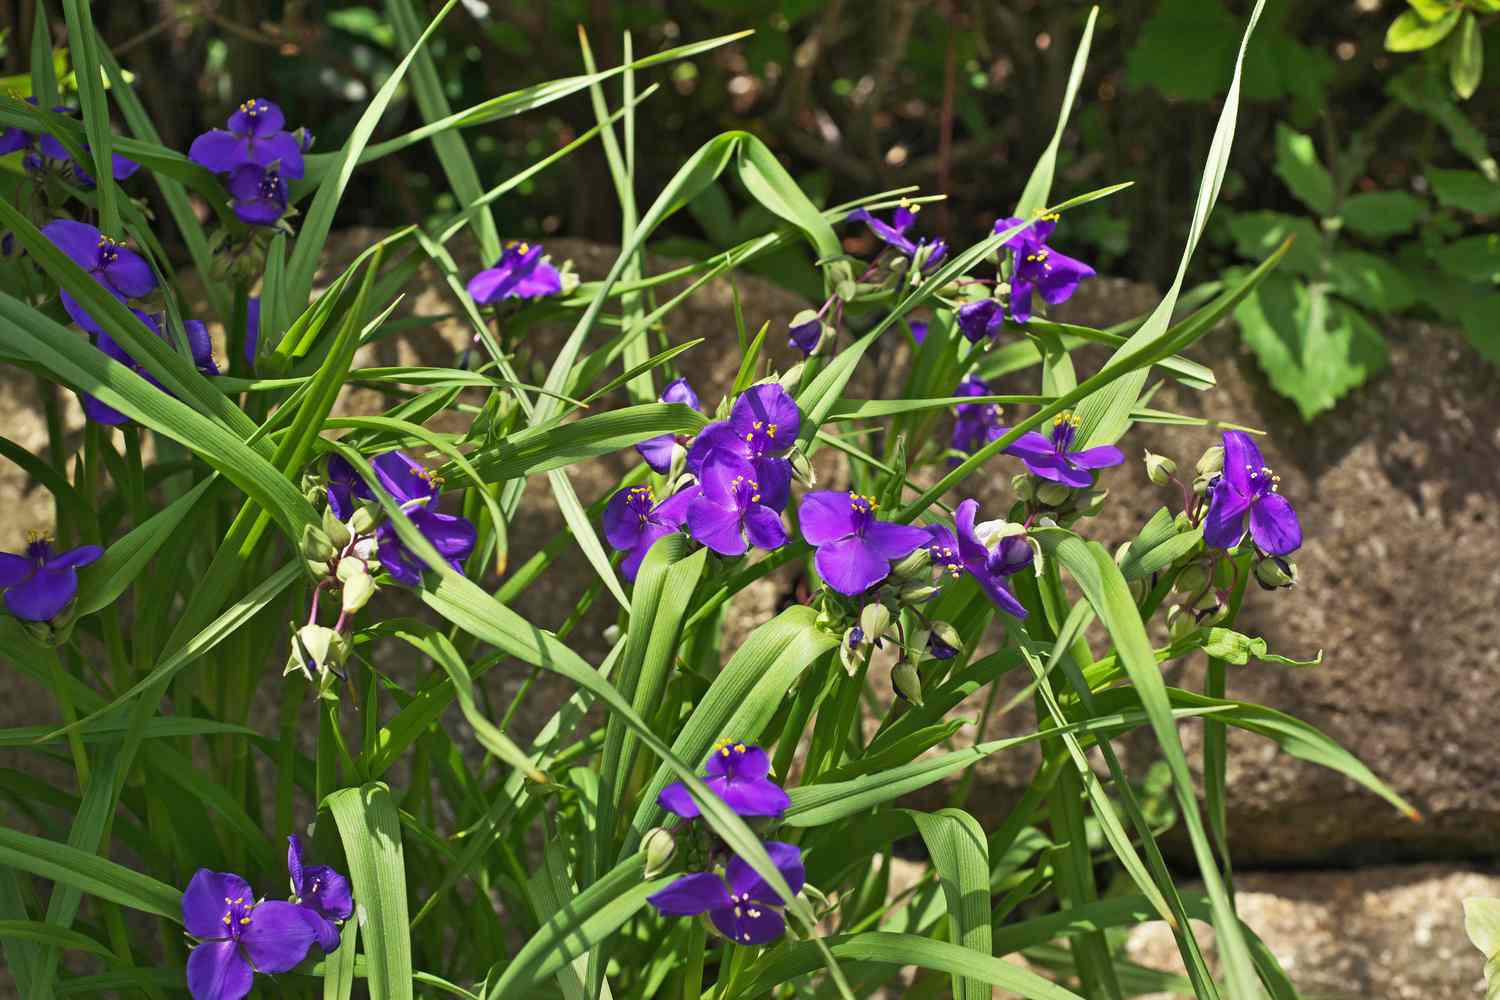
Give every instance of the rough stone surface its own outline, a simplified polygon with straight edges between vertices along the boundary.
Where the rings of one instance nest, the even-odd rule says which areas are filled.
[[[1373,1000],[1459,1000],[1483,995],[1483,958],[1465,937],[1461,900],[1469,896],[1500,896],[1500,878],[1491,872],[1432,864],[1376,867],[1357,871],[1318,871],[1244,874],[1236,880],[1239,915],[1261,937],[1303,996]],[[1183,972],[1171,932],[1160,922],[1135,927],[1127,937],[1126,954],[1136,963],[1159,969]],[[1202,925],[1195,925],[1207,953],[1213,932]]]

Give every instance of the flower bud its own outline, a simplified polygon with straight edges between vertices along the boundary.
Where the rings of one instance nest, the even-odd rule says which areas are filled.
[[[922,603],[928,600],[939,592],[940,588],[931,584],[918,581],[913,581],[902,586],[898,592],[898,600],[902,603],[910,606]]]
[[[374,503],[358,505],[349,521],[349,528],[357,535],[365,535],[374,530],[382,515],[380,508]]]
[[[861,613],[859,630],[861,634],[861,642],[868,644],[873,644],[882,637],[890,626],[891,616],[889,609],[880,603],[872,603],[865,606]]]
[[[312,623],[297,629],[292,638],[290,654],[284,672],[284,676],[300,670],[309,681],[317,681],[331,674],[342,677],[341,669],[348,653],[348,644],[344,637],[334,629]]]
[[[825,273],[837,296],[845,302],[851,301],[857,293],[857,288],[854,274],[850,263],[846,260],[837,260],[826,265]]]
[[[1199,594],[1206,590],[1210,583],[1208,573],[1202,564],[1196,562],[1190,564],[1180,571],[1173,584],[1173,590],[1178,593],[1185,594]]]
[[[355,576],[367,574],[365,563],[362,559],[352,556],[345,556],[338,561],[335,574],[339,582],[347,582]]]
[[[1078,509],[1081,516],[1089,517],[1096,516],[1102,509],[1109,493],[1108,489],[1092,489],[1083,492],[1079,498]]]
[[[340,521],[334,513],[331,507],[326,507],[323,512],[322,519],[322,529],[335,549],[341,551],[349,544],[353,537],[348,527]]]
[[[621,635],[621,630],[617,624],[611,624],[604,629],[602,634],[605,641],[612,646],[617,643]]]
[[[868,656],[869,648],[864,644],[861,629],[855,627],[845,631],[839,647],[840,662],[849,676],[854,676],[864,664]]]
[[[675,839],[669,831],[659,826],[647,831],[641,842],[641,852],[644,857],[644,877],[648,879],[656,877],[666,869],[676,852]]]
[[[299,551],[303,558],[311,563],[320,563],[325,565],[337,552],[329,537],[317,525],[307,524],[303,528],[300,540]]]
[[[372,536],[364,536],[358,538],[353,547],[352,554],[364,562],[368,571],[373,573],[378,571],[379,565],[376,559],[379,547],[378,540]]]
[[[804,452],[800,444],[794,446],[787,455],[793,474],[797,481],[806,487],[811,488],[816,486],[816,474],[805,452]]]
[[[671,452],[667,477],[669,482],[674,481],[684,474],[687,450],[682,443],[674,441]]]
[[[1196,631],[1197,625],[1192,614],[1185,611],[1181,605],[1174,604],[1167,611],[1166,622],[1170,638],[1174,641],[1181,641]]]
[[[1044,505],[1051,507],[1057,507],[1067,502],[1071,492],[1070,488],[1060,483],[1046,482],[1039,485],[1035,491],[1035,498]]]
[[[1196,464],[1195,469],[1198,475],[1204,477],[1211,477],[1222,473],[1224,462],[1224,448],[1220,445],[1215,445],[1206,450]]]
[[[1036,492],[1036,481],[1027,474],[1018,474],[1011,479],[1012,490],[1021,501],[1029,501],[1035,498]]]
[[[788,369],[779,376],[777,383],[789,393],[795,393],[800,385],[805,365],[799,362]]]
[[[1271,590],[1289,588],[1297,584],[1298,572],[1295,563],[1280,556],[1272,556],[1255,563],[1254,572],[1257,584],[1264,589]]]
[[[1148,579],[1141,577],[1128,581],[1127,586],[1133,600],[1139,606],[1148,596],[1151,588]]]
[[[805,882],[798,894],[802,899],[811,905],[815,913],[820,914],[827,912],[831,908],[832,902],[827,895],[809,882]]]
[[[361,567],[360,571],[343,582],[341,610],[346,614],[355,614],[366,605],[377,589],[374,578]]]
[[[921,706],[923,702],[919,672],[915,666],[909,662],[903,660],[892,669],[892,678],[893,686],[898,695],[916,705]]]
[[[1113,560],[1117,566],[1122,566],[1127,558],[1131,545],[1131,541],[1126,541],[1116,548],[1113,556]]]
[[[927,575],[931,560],[931,552],[927,546],[923,545],[913,551],[894,565],[892,572],[894,576],[904,579],[913,579]]]
[[[805,309],[795,315],[788,324],[789,343],[806,355],[811,356],[820,345],[823,335],[823,325],[817,310]]]
[[[1154,484],[1160,486],[1165,486],[1169,484],[1176,470],[1176,462],[1169,458],[1154,454],[1146,450],[1144,459],[1149,480]]]
[[[1197,599],[1193,605],[1193,610],[1198,625],[1211,625],[1223,619],[1227,614],[1227,610],[1216,591],[1210,590]]]
[[[950,623],[939,621],[934,621],[931,626],[931,631],[927,644],[929,652],[937,659],[942,660],[951,659],[963,650],[962,638],[954,627]]]

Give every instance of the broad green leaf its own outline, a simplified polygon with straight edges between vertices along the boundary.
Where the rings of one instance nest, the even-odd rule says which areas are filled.
[[[1371,309],[1378,313],[1397,313],[1412,305],[1416,298],[1416,290],[1405,272],[1392,264],[1387,257],[1360,251],[1336,251],[1327,261],[1327,275],[1333,290],[1357,305]]]
[[[948,939],[987,958],[991,955],[990,868],[984,831],[972,816],[958,809],[945,809],[935,813],[906,810],[923,839],[933,866],[937,871],[945,895],[949,925]],[[985,981],[972,979],[954,972],[954,1000],[989,1000],[993,992]]]
[[[1429,48],[1441,41],[1458,25],[1461,12],[1460,8],[1453,7],[1435,21],[1428,21],[1415,11],[1404,11],[1392,22],[1386,33],[1384,44],[1387,51],[1398,52],[1410,52]]]
[[[1238,254],[1251,258],[1264,258],[1290,237],[1294,240],[1283,261],[1284,268],[1289,272],[1311,276],[1317,274],[1321,265],[1324,239],[1312,219],[1267,211],[1243,212],[1228,217],[1228,227]]]
[[[332,814],[345,849],[356,906],[356,919],[363,929],[369,989],[372,1000],[402,1000],[413,997],[410,935],[407,907],[407,879],[403,851],[401,825],[396,804],[387,785],[374,783],[358,788],[345,788],[330,794],[324,804]]]
[[[87,894],[147,913],[181,923],[181,893],[170,886],[89,852],[79,850],[57,842],[0,827],[0,864],[78,889]]]
[[[1327,215],[1333,211],[1334,193],[1332,178],[1319,159],[1312,138],[1278,122],[1275,135],[1275,160],[1274,171],[1296,197],[1319,215]]]
[[[1439,203],[1445,206],[1478,215],[1500,216],[1500,183],[1475,170],[1453,170],[1434,167],[1427,167],[1426,176]]]
[[[1138,39],[1126,56],[1126,77],[1132,88],[1151,86],[1167,96],[1193,101],[1207,101],[1219,95],[1224,75],[1234,60],[1234,36],[1237,20],[1226,12],[1220,0],[1162,0],[1142,27]]]
[[[1352,195],[1343,204],[1341,215],[1345,225],[1356,234],[1374,240],[1382,240],[1411,231],[1425,216],[1427,209],[1425,201],[1403,191],[1379,191]]]
[[[1459,239],[1434,251],[1433,256],[1439,267],[1452,276],[1475,282],[1500,283],[1500,233],[1493,232]]]

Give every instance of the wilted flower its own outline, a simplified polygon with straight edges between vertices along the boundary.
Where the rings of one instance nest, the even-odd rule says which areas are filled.
[[[1039,292],[1047,304],[1056,305],[1069,299],[1082,281],[1095,276],[1094,268],[1051,248],[1043,242],[1055,231],[1058,216],[1053,214],[1035,219],[1030,226],[1005,242],[1005,246],[1014,252],[1014,268],[1011,280],[1010,315],[1015,322],[1024,323],[1032,316],[1032,292]],[[1025,221],[1017,217],[1008,217],[995,222],[994,232],[1001,233]]]
[[[256,971],[263,974],[285,972],[300,964],[318,934],[303,907],[287,901],[256,900],[248,882],[239,875],[198,869],[181,898],[183,921],[188,933],[199,940],[187,959],[187,983],[194,1000],[238,1000],[250,992]]]
[[[348,879],[328,865],[304,866],[301,839],[296,835],[289,835],[287,861],[291,893],[290,902],[302,908],[305,919],[314,930],[319,944],[324,952],[332,952],[338,948],[340,941],[339,925],[353,915],[353,897]]]
[[[190,147],[188,158],[217,174],[230,174],[243,164],[264,168],[277,167],[280,175],[292,179],[300,179],[304,174],[302,139],[296,134],[285,130],[285,118],[280,108],[272,102],[258,98],[243,102],[228,119],[227,130],[215,129],[198,136]]]
[[[1293,507],[1279,492],[1280,478],[1266,466],[1257,446],[1246,433],[1226,430],[1223,434],[1223,471],[1210,488],[1209,508],[1204,524],[1204,539],[1212,548],[1233,549],[1243,538],[1247,513],[1251,537],[1261,550],[1271,555],[1287,555],[1301,546],[1302,536],[1299,520]]]
[[[542,245],[509,240],[504,246],[501,257],[493,267],[481,271],[468,282],[467,290],[476,303],[484,306],[509,298],[534,299],[556,294],[562,290],[562,276],[544,255]]]
[[[799,505],[798,518],[805,541],[817,547],[815,562],[818,572],[833,590],[847,596],[859,595],[880,583],[889,575],[891,562],[902,559],[930,540],[924,529],[881,521],[874,516],[878,505],[870,498],[853,492],[817,491],[806,494]]]
[[[789,324],[789,344],[806,355],[811,355],[821,341],[823,329],[821,314],[809,308],[797,314]]]
[[[741,857],[736,856],[727,863],[723,877],[711,871],[685,875],[647,899],[664,915],[689,916],[707,913],[715,928],[728,939],[743,945],[764,945],[780,937],[785,932],[785,922],[780,910],[781,898]],[[806,878],[800,849],[786,842],[768,841],[763,846],[793,893],[800,892]]]
[[[728,419],[709,424],[696,437],[688,453],[686,462],[688,470],[701,479],[707,458],[716,450],[722,450],[749,461],[754,468],[762,504],[776,511],[784,510],[790,496],[791,464],[783,457],[795,443],[800,432],[801,414],[794,400],[779,383],[771,382],[749,387],[736,399]]]
[[[971,454],[984,445],[999,438],[1007,431],[1000,423],[1000,407],[993,403],[961,403],[954,406],[955,420],[950,440],[950,447],[958,451]],[[954,391],[954,396],[983,396],[992,394],[991,387],[977,377],[970,375],[965,378]],[[957,459],[950,459],[950,464],[958,465]]]
[[[43,227],[42,232],[75,263],[118,299],[124,301],[149,295],[157,286],[155,275],[143,257],[89,225],[68,219],[57,219]],[[66,290],[60,292],[62,304],[71,318],[88,332],[99,333],[101,328]]]
[[[663,434],[638,443],[635,447],[651,468],[659,474],[665,474],[671,469],[674,450],[679,443],[676,434]],[[699,398],[685,378],[678,378],[667,385],[659,397],[660,402],[686,405],[697,412],[703,412]]]
[[[444,514],[435,509],[443,481],[421,464],[400,451],[391,451],[370,460],[381,487],[395,500],[412,523],[454,569],[462,571],[462,562],[473,551],[477,538],[476,527],[464,517]],[[397,582],[413,587],[420,586],[426,563],[402,543],[394,526],[387,519],[376,528],[379,562]],[[328,504],[340,521],[347,521],[355,512],[356,501],[375,499],[369,487],[349,463],[336,454],[329,461]]]
[[[103,555],[103,549],[94,545],[84,545],[54,556],[50,538],[40,532],[28,532],[28,543],[24,554],[0,553],[0,587],[5,588],[4,598],[7,609],[17,618],[27,621],[48,621],[63,611],[74,599],[78,588],[77,569],[95,562]]]
[[[1071,411],[1064,411],[1055,418],[1050,432],[1046,435],[1033,431],[1024,434],[1008,448],[1006,452],[1019,456],[1033,475],[1070,487],[1085,488],[1093,484],[1093,470],[1123,464],[1124,456],[1119,448],[1109,445],[1074,451],[1072,446],[1080,421]]]
[[[747,460],[730,452],[720,449],[711,453],[704,465],[700,477],[701,495],[690,504],[685,515],[689,532],[694,539],[721,555],[741,556],[751,546],[764,549],[775,549],[786,543],[787,535],[778,512],[764,503],[754,466]]]
[[[267,168],[256,164],[246,163],[236,167],[229,175],[225,185],[231,197],[231,206],[239,220],[250,226],[274,226],[286,212],[289,199],[287,183],[278,169],[274,167]]]
[[[627,553],[620,567],[625,579],[633,581],[641,563],[653,544],[663,537],[681,531],[688,508],[701,494],[700,486],[692,486],[658,503],[650,486],[636,485],[619,491],[610,499],[603,513],[603,523],[606,540],[615,548]]]
[[[770,758],[764,749],[738,741],[726,739],[716,743],[706,763],[705,785],[741,817],[774,817],[782,815],[790,805],[790,799],[781,787],[769,779]],[[701,812],[683,782],[674,782],[663,788],[658,797],[658,803],[669,812],[686,819],[696,818]]]
[[[943,572],[952,577],[968,572],[999,609],[1024,620],[1028,613],[1011,592],[1007,582],[1008,578],[1031,564],[1034,555],[1029,544],[1021,534],[1009,534],[998,538],[992,548],[980,537],[975,525],[978,503],[972,499],[965,499],[955,511],[956,537],[943,525],[933,525],[927,529],[930,534],[929,548],[933,553],[933,561]]]

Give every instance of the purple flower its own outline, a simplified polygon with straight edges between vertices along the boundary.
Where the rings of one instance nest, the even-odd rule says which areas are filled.
[[[795,322],[789,326],[789,345],[800,351],[806,356],[810,356],[817,347],[822,337],[822,321],[820,315],[808,310],[807,313],[813,317],[799,324]]]
[[[1003,327],[1004,313],[999,303],[990,297],[980,300],[966,303],[957,309],[957,322],[962,333],[972,343],[977,343],[987,337],[995,337]]]
[[[1255,544],[1267,554],[1277,556],[1289,554],[1301,546],[1302,538],[1300,522],[1291,504],[1279,492],[1280,477],[1265,466],[1261,453],[1251,438],[1243,432],[1227,431],[1223,433],[1224,459],[1223,473],[1210,485],[1210,504],[1204,524],[1204,540],[1213,548],[1232,549],[1242,541],[1247,513],[1250,533]]]
[[[511,241],[504,246],[501,257],[493,267],[481,271],[470,280],[466,288],[477,304],[486,305],[508,298],[535,299],[557,294],[562,290],[561,273],[544,257],[542,245]]]
[[[313,928],[320,946],[325,953],[333,952],[340,944],[339,924],[353,915],[353,897],[348,879],[327,865],[303,866],[302,859],[303,850],[300,837],[290,834],[287,859],[292,895],[290,902],[302,908],[305,918]]]
[[[64,172],[70,172],[81,188],[91,191],[95,186],[95,179],[73,160],[72,155],[60,141],[50,134],[35,135],[17,127],[9,127],[0,133],[0,155],[24,151],[23,165],[28,171],[39,172],[46,169],[49,162],[54,163]],[[117,153],[112,155],[112,176],[117,180],[127,179],[139,170],[139,164]],[[57,106],[52,109],[55,114],[72,115],[74,110],[65,106]],[[37,102],[34,97],[27,97],[26,102],[36,107]],[[90,147],[85,143],[83,149],[88,152]]]
[[[738,945],[763,945],[775,940],[785,932],[785,923],[780,911],[781,901],[775,890],[739,857],[735,856],[727,863],[723,878],[712,871],[685,875],[648,899],[663,915],[690,916],[706,913],[718,931]],[[767,841],[764,846],[774,865],[794,893],[799,892],[806,880],[800,851],[795,845],[778,841]]]
[[[763,504],[778,512],[784,510],[790,497],[791,465],[783,457],[795,442],[800,431],[801,415],[796,403],[780,384],[772,382],[751,386],[736,399],[728,419],[709,424],[697,436],[687,455],[686,464],[688,470],[701,479],[706,462],[714,451],[723,450],[748,461],[753,465]]]
[[[206,375],[216,376],[220,373],[212,352],[212,342],[205,325],[199,320],[184,321],[184,331],[191,358],[199,371]],[[110,358],[125,366],[158,388],[162,388],[159,382],[109,335],[100,331],[95,334],[95,345]],[[118,426],[129,422],[129,417],[87,393],[79,393],[86,418],[94,422],[110,426]],[[131,313],[156,336],[164,339],[162,316],[153,316],[132,308]]]
[[[0,587],[5,588],[4,598],[7,609],[17,618],[28,621],[47,621],[57,616],[76,596],[78,584],[76,570],[97,561],[104,553],[100,547],[92,545],[81,546],[53,556],[50,539],[38,532],[29,532],[25,554],[0,553]]]
[[[677,435],[663,434],[638,443],[635,447],[652,469],[659,474],[666,474],[671,468],[673,451],[678,442]],[[699,398],[685,378],[678,378],[667,385],[659,397],[660,402],[686,405],[701,414],[702,408]]]
[[[925,239],[914,241],[905,234],[913,226],[919,206],[911,206],[903,200],[893,214],[891,223],[887,224],[865,209],[857,209],[846,216],[846,221],[863,221],[878,239],[908,258],[916,258],[920,252],[925,250],[921,266],[924,273],[936,267],[946,256],[947,248],[944,240],[937,239],[930,242]]]
[[[1095,276],[1094,268],[1049,247],[1043,242],[1054,232],[1058,216],[1053,214],[1035,219],[1031,226],[1006,241],[1005,246],[1014,251],[1014,269],[1011,280],[1011,317],[1015,322],[1024,323],[1032,316],[1032,291],[1039,292],[1047,304],[1056,305],[1069,299],[1082,281]],[[994,231],[1000,233],[1024,222],[1018,217],[1009,217],[995,222]]]
[[[790,805],[790,799],[783,789],[769,778],[770,760],[765,750],[759,747],[728,739],[717,742],[706,763],[707,776],[703,782],[740,817],[776,817],[782,815]],[[658,797],[658,803],[666,810],[685,819],[693,819],[701,813],[683,782],[675,782],[663,788]]]
[[[620,567],[626,579],[633,582],[642,561],[653,544],[661,538],[680,531],[685,521],[687,509],[701,494],[700,486],[692,486],[657,503],[650,486],[638,485],[617,492],[607,504],[602,515],[606,539],[615,549],[628,552]]]
[[[144,297],[157,288],[156,279],[148,263],[140,255],[101,233],[93,226],[67,219],[58,219],[47,224],[41,231],[73,261],[120,301]],[[60,292],[62,304],[71,318],[86,331],[98,334],[102,329],[66,290]]]
[[[1074,488],[1087,488],[1093,484],[1093,470],[1119,465],[1125,460],[1123,454],[1117,447],[1107,445],[1076,451],[1072,446],[1080,420],[1069,410],[1057,415],[1049,433],[1045,435],[1035,431],[1027,432],[1008,448],[1006,452],[1019,456],[1033,475]]]
[[[289,198],[287,183],[277,169],[246,163],[236,167],[229,175],[225,186],[231,197],[231,206],[239,219],[249,226],[274,226],[285,213]]]
[[[1003,537],[991,550],[976,534],[975,523],[979,503],[971,498],[960,503],[955,513],[956,538],[944,525],[929,526],[930,539],[928,547],[933,563],[941,573],[956,578],[964,572],[969,573],[998,608],[1022,620],[1027,616],[1027,611],[1012,594],[1007,583],[1008,578],[1031,564],[1034,552],[1023,536],[1013,535]]]
[[[934,631],[928,634],[927,649],[935,660],[949,660],[956,656],[959,650],[949,645]]]
[[[255,971],[264,974],[289,971],[302,961],[317,935],[303,908],[290,902],[255,899],[250,886],[240,875],[198,869],[181,898],[183,921],[188,933],[199,940],[186,962],[188,987],[195,1000],[238,1000],[250,992]]]
[[[747,459],[721,449],[713,452],[705,463],[700,476],[701,495],[687,507],[686,521],[689,532],[694,539],[721,555],[736,556],[744,554],[750,546],[771,550],[785,544],[787,537],[779,512],[764,504],[754,467]]]
[[[970,455],[984,445],[1001,437],[1007,429],[999,423],[1000,407],[992,403],[961,403],[955,405],[955,421],[950,440],[950,447]],[[971,374],[965,378],[954,391],[955,396],[983,396],[992,394],[991,389],[985,382]],[[950,458],[949,465],[959,465],[957,458]]]
[[[247,365],[253,371],[258,355],[258,348],[260,329],[260,297],[250,297],[247,302],[247,318],[244,345],[244,354]]]
[[[817,548],[815,563],[818,572],[833,590],[847,596],[860,595],[888,577],[891,562],[901,560],[930,540],[925,529],[881,521],[874,516],[878,505],[871,499],[853,492],[815,491],[805,495],[799,505],[798,518],[804,539]]]
[[[912,335],[917,345],[921,345],[924,342],[929,330],[929,323],[925,320],[912,320],[909,324]]]
[[[454,569],[462,572],[462,562],[473,551],[477,538],[476,527],[464,517],[444,514],[434,509],[441,491],[442,479],[403,452],[393,451],[370,460],[382,489],[396,501],[413,524]],[[397,582],[414,587],[420,586],[426,563],[402,542],[393,524],[387,519],[376,528],[378,558],[382,566]],[[375,499],[369,487],[349,463],[336,454],[329,461],[328,503],[336,518],[344,522],[353,514],[356,500]]]
[[[299,180],[304,174],[302,144],[297,135],[285,130],[285,118],[279,106],[263,99],[252,99],[241,104],[229,118],[227,130],[215,129],[198,136],[190,147],[188,158],[217,174],[230,174],[243,164],[267,168],[277,165],[282,176]]]

